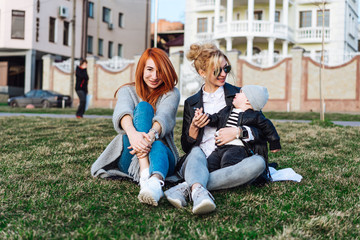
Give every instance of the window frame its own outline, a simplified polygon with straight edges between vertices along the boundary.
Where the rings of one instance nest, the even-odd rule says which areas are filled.
[[[88,4],[88,18],[90,18],[94,19],[94,2],[89,1]]]
[[[70,22],[66,21],[62,22],[64,23],[63,28],[64,26],[63,31],[63,45],[65,46],[69,46],[70,44],[69,45],[70,41]],[[67,33],[66,30],[66,23],[67,25]]]
[[[108,24],[112,23],[111,22],[111,9],[106,7],[103,7],[102,10],[102,21]],[[108,19],[106,19],[106,14],[107,16],[106,12],[108,12]]]
[[[312,11],[310,10],[306,10],[304,11],[300,11],[299,14],[299,28],[307,28],[312,27]],[[305,25],[307,22],[304,23],[304,20],[307,19],[307,16],[304,16],[304,18],[302,14],[307,14],[305,13],[310,13],[310,22],[309,26]]]
[[[324,27],[329,27],[330,25],[330,11],[329,9],[325,9],[325,16]],[[319,27],[322,27],[322,10],[317,10],[317,25],[315,26]],[[321,18],[320,22],[319,19],[319,18]]]
[[[98,56],[103,56],[103,44],[104,40],[100,38],[98,40]]]
[[[119,12],[118,19],[118,25],[120,28],[124,28],[124,14],[121,12]]]
[[[114,46],[113,41],[108,41],[108,57],[110,60],[113,56],[113,44]]]
[[[11,21],[11,39],[15,39],[24,40],[25,38],[25,22],[26,12],[23,10],[12,10]],[[15,29],[15,24],[17,25],[21,25],[22,29],[18,30]],[[13,23],[20,20],[20,16],[22,19],[22,23]],[[22,31],[18,37],[17,35],[18,33]],[[18,15],[15,14],[20,14]]]
[[[120,44],[119,42],[118,47],[117,56],[120,57],[124,56],[123,55],[123,44]]]
[[[92,54],[93,54],[93,36],[89,35],[87,37],[87,53]]]
[[[197,33],[204,33],[208,32],[208,18],[206,17],[199,17],[201,18],[197,18]]]
[[[56,42],[56,18],[50,16],[49,19],[49,42],[54,43]],[[53,21],[53,28],[52,25],[52,19]]]

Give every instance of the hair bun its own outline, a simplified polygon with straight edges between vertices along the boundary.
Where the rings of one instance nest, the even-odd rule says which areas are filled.
[[[203,49],[204,48],[200,45],[195,43],[193,44],[191,44],[190,49],[186,55],[186,56],[188,60],[192,61],[197,59],[201,53]]]

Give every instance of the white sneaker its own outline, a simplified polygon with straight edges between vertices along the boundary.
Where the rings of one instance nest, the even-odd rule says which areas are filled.
[[[210,192],[200,185],[201,186],[196,187],[192,192],[193,205],[193,209],[192,210],[194,214],[206,214],[211,212],[215,210],[216,206],[214,202],[214,198],[210,193]]]
[[[177,208],[181,208],[186,206],[187,204],[186,200],[190,193],[191,192],[190,189],[189,185],[185,182],[182,183],[177,185],[169,189],[164,193],[170,203]]]
[[[144,181],[140,181],[140,192],[138,196],[139,201],[150,205],[157,206],[160,199],[163,195],[162,186],[164,186],[164,182],[155,177],[151,177]]]

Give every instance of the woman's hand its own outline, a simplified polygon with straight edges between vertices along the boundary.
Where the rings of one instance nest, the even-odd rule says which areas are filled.
[[[130,145],[128,148],[129,149],[134,149],[129,153],[133,154],[140,153],[147,153],[150,151],[151,147],[151,140],[148,134],[147,134],[143,132],[139,132],[135,130],[135,131],[132,132],[128,134]]]
[[[217,135],[215,137],[215,141],[217,146],[221,146],[235,139],[237,135],[239,130],[238,128],[230,127],[224,127],[226,128],[221,128],[221,129],[217,131]]]
[[[195,110],[195,114],[191,124],[192,126],[198,128],[202,128],[206,126],[210,121],[208,114],[202,112],[203,110],[203,108],[200,108]]]

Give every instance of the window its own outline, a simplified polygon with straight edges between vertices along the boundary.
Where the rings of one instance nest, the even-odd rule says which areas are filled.
[[[280,22],[280,11],[275,11],[275,22]]]
[[[94,18],[94,3],[92,2],[88,2],[88,17],[90,18]]]
[[[56,19],[52,17],[50,17],[49,24],[49,42],[53,42],[54,44],[55,40],[55,29]]]
[[[200,33],[207,32],[208,19],[206,18],[198,18],[197,21],[197,32]]]
[[[318,10],[317,13],[317,27],[322,27],[322,20],[323,22],[322,16],[323,14],[322,10]],[[329,27],[329,15],[330,11],[329,10],[325,10],[324,19],[324,25],[325,27]]]
[[[99,56],[103,56],[103,39],[98,39],[98,54]]]
[[[263,12],[261,11],[254,11],[254,20],[262,20]]]
[[[124,26],[123,17],[123,13],[119,13],[119,22],[118,23],[120,28],[123,28]]]
[[[14,39],[24,39],[25,27],[25,11],[12,10],[12,19],[11,38]]]
[[[109,41],[108,46],[108,58],[112,58],[113,56],[113,42],[111,41]]]
[[[87,39],[87,52],[92,54],[93,52],[93,38],[92,36],[88,36]]]
[[[301,11],[300,14],[300,28],[312,27],[311,26],[311,11]]]
[[[65,21],[64,22],[63,37],[63,45],[68,46],[69,44],[69,26],[70,26],[69,22]]]
[[[118,44],[118,47],[117,56],[122,57],[123,53],[122,54],[123,49],[121,48],[123,48],[122,44]]]
[[[111,16],[111,10],[109,8],[103,7],[103,16],[102,21],[107,23],[111,23],[110,18],[111,18],[110,14]]]

